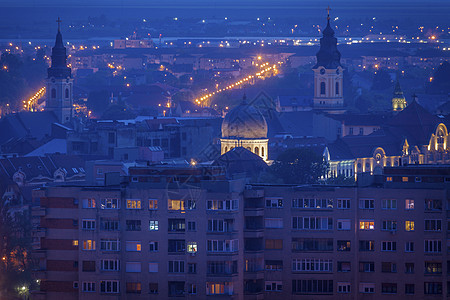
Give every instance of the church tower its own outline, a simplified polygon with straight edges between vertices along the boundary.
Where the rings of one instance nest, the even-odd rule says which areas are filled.
[[[58,30],[54,47],[52,49],[51,62],[51,66],[48,70],[47,85],[47,97],[45,110],[52,111],[55,113],[61,123],[66,123],[71,121],[73,108],[73,80],[71,74],[71,69],[67,65],[66,47],[64,47],[60,28],[61,21],[58,17]]]
[[[328,8],[327,26],[323,31],[323,36],[320,40],[320,48],[316,55],[317,59],[317,64],[313,67],[314,75],[314,109],[325,110],[332,112],[333,110],[336,112],[342,111],[344,106],[343,89],[343,68],[340,62],[341,55],[337,48],[337,39],[334,35],[335,33],[330,24],[330,16],[329,14],[330,8]]]
[[[392,100],[392,107],[393,111],[402,111],[405,107],[406,109],[407,104],[406,100],[400,86],[398,79],[397,79],[396,83]]]

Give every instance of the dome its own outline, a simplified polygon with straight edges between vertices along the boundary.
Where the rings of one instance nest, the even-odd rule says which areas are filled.
[[[223,120],[221,129],[222,131],[222,138],[251,139],[266,139],[267,137],[268,127],[265,118],[257,108],[247,102],[244,97],[243,102],[228,113]]]

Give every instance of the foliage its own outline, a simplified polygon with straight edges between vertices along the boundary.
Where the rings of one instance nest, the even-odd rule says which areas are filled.
[[[316,183],[321,177],[325,175],[328,167],[327,163],[324,161],[322,156],[309,149],[299,148],[293,148],[285,151],[279,155],[270,168],[271,172],[277,177],[283,179],[284,183],[295,184],[307,184]]]
[[[372,89],[373,90],[378,91],[388,89],[392,89],[392,82],[391,78],[389,74],[386,70],[382,69],[379,69],[375,74],[373,78]]]
[[[121,104],[117,104],[119,105],[111,105],[104,113],[103,112],[102,119],[115,120],[131,119],[137,117],[134,113],[129,110],[128,110],[126,106]]]
[[[433,76],[433,79],[427,90],[429,93],[434,94],[449,94],[450,92],[450,63],[448,62],[443,62],[436,71]]]
[[[31,229],[31,224],[28,210],[13,213],[8,203],[2,200],[0,204],[0,235],[2,239],[0,242],[0,254],[1,258],[0,263],[0,294],[3,299],[16,299],[27,295],[29,290],[34,284],[31,277],[31,260],[29,255],[31,252],[31,239],[30,235]]]
[[[329,185],[350,186],[354,186],[356,183],[354,177],[351,176],[347,177],[345,175],[341,174],[336,177],[329,178],[326,180],[326,184]]]

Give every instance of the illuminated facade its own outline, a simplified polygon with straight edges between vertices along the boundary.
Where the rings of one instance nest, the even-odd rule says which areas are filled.
[[[313,67],[314,75],[314,108],[317,109],[331,110],[331,112],[335,109],[342,109],[344,105],[343,90],[343,68],[340,62],[341,55],[337,48],[337,40],[334,32],[330,25],[330,17],[328,13],[326,28],[323,31],[323,36],[320,40],[320,49],[316,55],[317,57],[317,64]]]
[[[222,124],[221,155],[237,147],[243,147],[261,157],[264,161],[268,161],[268,140],[267,135],[268,127],[265,118],[257,108],[247,102],[244,96],[243,102],[238,106],[232,110],[226,115]]]
[[[73,79],[71,73],[71,69],[67,65],[66,49],[63,44],[62,37],[60,30],[60,26],[58,25],[58,31],[56,37],[55,45],[52,49],[51,66],[48,70],[47,87],[47,97],[45,110],[53,111],[56,115],[61,123],[66,123],[71,121],[73,108]],[[60,24],[59,18],[57,23]]]
[[[404,109],[407,105],[407,103],[402,91],[398,79],[394,90],[394,94],[392,100],[392,107],[393,111],[400,111]]]

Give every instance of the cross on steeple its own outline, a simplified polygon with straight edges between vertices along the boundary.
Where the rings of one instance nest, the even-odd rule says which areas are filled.
[[[58,19],[56,21],[58,24],[58,31],[60,31],[60,26],[62,21],[61,20],[59,16]]]
[[[330,11],[331,9],[329,5],[328,6],[326,10],[327,10],[327,20],[330,20]]]

